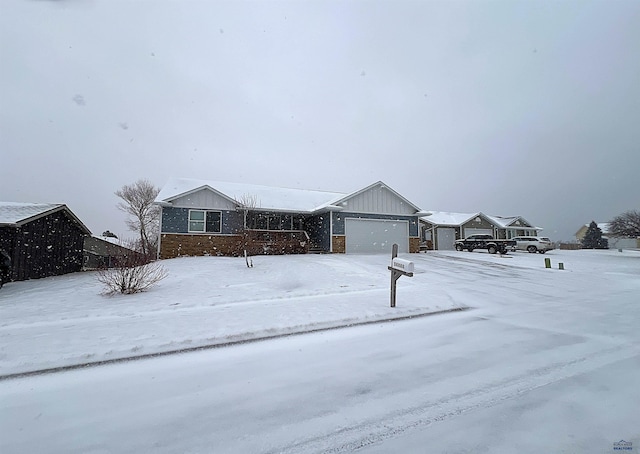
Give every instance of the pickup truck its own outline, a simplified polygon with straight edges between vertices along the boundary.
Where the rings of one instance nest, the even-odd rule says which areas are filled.
[[[455,241],[454,245],[456,250],[459,251],[467,250],[471,252],[475,249],[486,249],[490,254],[494,254],[498,252],[505,254],[516,246],[516,242],[512,240],[500,239],[494,239],[491,235],[485,234],[475,234],[463,239]]]

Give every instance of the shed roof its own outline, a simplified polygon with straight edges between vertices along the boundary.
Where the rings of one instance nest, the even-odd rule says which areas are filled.
[[[66,211],[70,216],[80,227],[85,233],[90,234],[89,230],[73,213],[65,204],[35,203],[13,202],[0,202],[0,225],[18,227],[42,217],[56,212],[62,210]]]

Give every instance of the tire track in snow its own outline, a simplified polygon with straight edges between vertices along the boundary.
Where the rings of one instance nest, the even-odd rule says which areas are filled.
[[[604,367],[609,364],[639,356],[636,348],[622,344],[569,360],[556,362],[550,365],[523,372],[508,378],[488,383],[465,392],[450,395],[434,401],[427,401],[411,407],[395,411],[383,416],[379,416],[357,425],[327,433],[283,447],[268,451],[268,454],[315,453],[337,453],[352,452],[399,436],[414,429],[427,427],[435,423],[448,420],[473,411],[492,407],[545,386]]]

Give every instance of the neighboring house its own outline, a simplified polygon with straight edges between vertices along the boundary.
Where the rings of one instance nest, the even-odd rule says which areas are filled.
[[[426,213],[380,181],[350,194],[310,190],[290,189],[244,184],[186,179],[171,179],[158,194],[156,202],[161,208],[159,255],[161,259],[185,255],[221,255],[232,256],[241,254],[243,233],[249,232],[257,249],[253,253],[276,254],[316,252],[351,253],[390,253],[392,243],[398,243],[400,252],[419,252],[418,218]],[[254,201],[245,209],[242,202],[248,198]]]
[[[12,263],[11,279],[16,281],[46,277],[80,271],[82,267],[84,237],[92,232],[78,219],[65,204],[48,204],[0,202],[0,249],[5,249],[11,257]]]
[[[611,236],[609,229],[609,223],[597,223],[598,228],[602,231],[602,236],[608,240],[608,247],[611,249],[631,249],[640,248],[640,238],[627,238]],[[576,232],[575,236],[578,243],[581,243],[589,227],[589,223],[584,225]]]
[[[489,234],[496,238],[508,239],[518,236],[536,236],[541,229],[540,227],[535,227],[522,217],[504,217],[492,215],[486,215],[480,212],[472,213],[461,213],[432,211],[430,216],[421,218],[421,240],[426,242],[432,249],[441,250],[454,250],[454,241],[475,234]]]
[[[520,216],[507,217],[492,215],[487,215],[487,217],[495,223],[496,227],[494,237],[500,239],[509,239],[520,236],[538,236],[543,228],[535,226],[524,218]]]
[[[84,240],[83,263],[83,269],[87,270],[91,270],[103,268],[111,268],[120,263],[124,263],[127,258],[138,257],[142,259],[141,254],[121,244],[117,238],[111,237],[104,237],[86,236]]]
[[[430,216],[421,218],[421,239],[426,242],[430,249],[443,250],[453,250],[455,241],[461,238],[465,238],[473,234],[489,234],[494,235],[496,227],[492,220],[485,215],[479,212],[475,213],[461,213],[432,211]]]

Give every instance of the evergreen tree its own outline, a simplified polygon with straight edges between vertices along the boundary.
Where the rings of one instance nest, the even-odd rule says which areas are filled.
[[[595,221],[592,221],[589,226],[582,241],[582,249],[608,249],[608,240],[602,237],[602,231],[597,225]]]

